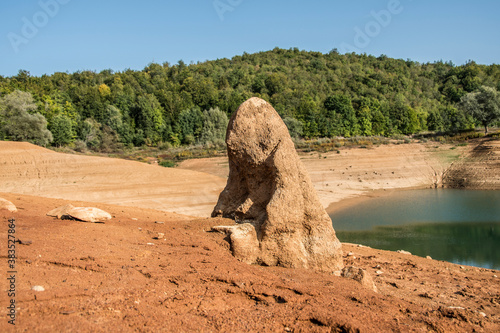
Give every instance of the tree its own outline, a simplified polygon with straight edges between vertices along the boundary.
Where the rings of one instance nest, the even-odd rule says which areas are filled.
[[[289,133],[292,138],[298,138],[302,136],[303,132],[303,123],[298,120],[294,118],[290,117],[285,117],[283,120],[288,129]]]
[[[182,143],[188,144],[192,144],[197,141],[200,137],[202,132],[203,126],[203,115],[198,107],[194,107],[189,109],[183,110],[179,115],[178,121],[178,125],[176,131]]]
[[[358,134],[358,125],[357,120],[353,106],[351,100],[348,96],[339,94],[327,98],[324,103],[325,108],[333,114],[339,114],[341,117],[341,134],[345,137],[350,137]]]
[[[53,136],[53,144],[59,146],[66,145],[71,143],[75,140],[75,135],[72,127],[72,123],[71,119],[64,115],[60,114],[53,118],[50,126],[50,130]]]
[[[152,94],[146,94],[138,97],[138,98],[133,111],[138,128],[143,130],[147,144],[156,143],[160,141],[164,126],[163,114],[163,110],[156,97]],[[108,112],[116,112],[116,110],[108,109]]]
[[[360,134],[364,136],[371,136],[372,134],[372,123],[371,121],[372,117],[371,112],[369,107],[365,105],[360,108],[357,112],[356,116],[358,120],[359,126]]]
[[[79,137],[90,149],[96,150],[100,147],[101,143],[101,124],[95,120],[91,118],[87,118],[78,128],[79,132]]]
[[[201,135],[200,141],[203,143],[214,143],[223,141],[225,137],[228,123],[228,119],[226,113],[222,111],[218,108],[212,108],[203,112],[203,129]]]
[[[28,113],[36,111],[36,105],[30,93],[17,90],[12,93],[0,99],[0,131],[4,138],[16,141],[27,141],[37,145],[46,146],[53,140],[52,134],[47,128],[47,122],[44,116],[39,113]]]
[[[397,101],[390,110],[394,128],[401,133],[407,135],[413,134],[417,132],[420,128],[420,123],[416,111],[412,108],[401,101]]]
[[[427,120],[428,125],[428,129],[432,131],[442,131],[444,127],[444,124],[443,119],[441,114],[442,113],[437,110],[431,110],[429,113]]]
[[[500,118],[500,93],[494,88],[485,86],[481,86],[478,91],[466,94],[461,100],[460,105],[463,110],[481,123],[484,128],[486,134],[488,131],[488,125]]]

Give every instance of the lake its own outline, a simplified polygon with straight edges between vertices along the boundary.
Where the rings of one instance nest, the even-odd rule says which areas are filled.
[[[388,250],[405,250],[419,256],[430,256],[434,259],[443,260],[455,263],[500,270],[500,191],[461,190],[441,189],[427,189],[425,190],[407,190],[395,191],[388,195],[367,199],[358,204],[340,209],[331,214],[334,228],[340,241],[365,245],[374,248]]]

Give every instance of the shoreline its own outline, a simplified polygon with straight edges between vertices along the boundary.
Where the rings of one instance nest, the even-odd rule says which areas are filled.
[[[329,216],[330,215],[340,210],[355,206],[370,199],[393,195],[396,192],[416,190],[434,189],[429,186],[413,186],[411,187],[400,188],[394,187],[395,188],[376,189],[366,190],[365,192],[349,197],[344,198],[338,201],[330,203],[325,209]],[[436,189],[440,190],[441,188]]]

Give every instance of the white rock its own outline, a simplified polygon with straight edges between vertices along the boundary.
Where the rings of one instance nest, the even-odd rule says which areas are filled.
[[[31,288],[34,291],[41,292],[45,291],[45,288],[44,287],[39,285],[36,285]]]
[[[5,199],[1,198],[0,199],[0,210],[7,210],[10,212],[17,212],[17,209],[15,205],[11,202]]]
[[[109,213],[97,208],[93,207],[74,207],[68,211],[68,215],[76,219],[86,222],[102,222],[112,219],[111,215]]]
[[[397,253],[398,253],[404,254],[411,255],[411,252],[410,252],[403,250],[398,250]]]

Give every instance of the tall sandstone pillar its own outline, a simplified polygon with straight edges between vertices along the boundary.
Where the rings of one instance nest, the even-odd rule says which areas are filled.
[[[213,229],[229,234],[233,255],[240,260],[252,264],[312,269],[318,271],[328,272],[339,271],[343,268],[341,245],[332,226],[331,220],[319,201],[308,174],[298,156],[286,126],[279,115],[270,104],[259,98],[254,97],[243,103],[230,119],[227,131],[226,140],[229,162],[229,177],[226,187],[221,193],[212,215],[234,219],[238,225],[217,227]]]

